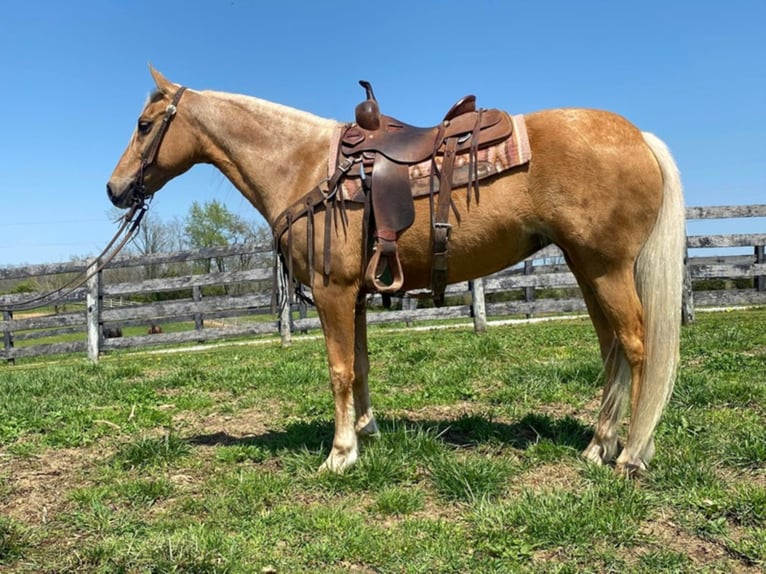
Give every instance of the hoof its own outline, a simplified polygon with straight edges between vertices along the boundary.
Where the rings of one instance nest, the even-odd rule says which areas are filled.
[[[594,438],[585,450],[580,455],[587,461],[597,465],[601,465],[609,463],[616,457],[618,445],[617,440],[610,441],[606,443],[601,443]]]
[[[334,449],[324,463],[320,466],[319,471],[320,473],[329,472],[337,474],[341,474],[355,463],[358,455],[356,450],[352,450],[344,454],[338,453]]]
[[[600,466],[604,464],[604,461],[602,457],[602,448],[598,445],[591,444],[581,453],[581,457],[588,462],[595,464],[595,465]]]
[[[615,471],[621,476],[632,479],[640,477],[647,469],[648,461],[639,456],[628,456],[625,449],[618,458],[616,462]]]
[[[630,479],[636,479],[643,475],[648,467],[642,462],[638,463],[617,463],[615,469],[616,473],[620,476]]]
[[[358,436],[364,438],[377,438],[381,435],[377,425],[374,417],[372,417],[366,421],[361,420],[357,423],[356,430]]]

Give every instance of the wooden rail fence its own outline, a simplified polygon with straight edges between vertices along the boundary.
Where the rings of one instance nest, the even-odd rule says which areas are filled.
[[[173,345],[259,335],[280,335],[284,345],[289,344],[292,333],[320,329],[319,320],[302,305],[291,305],[277,318],[272,311],[275,294],[273,286],[271,245],[240,244],[225,247],[116,258],[106,269],[94,275],[86,286],[71,293],[63,303],[35,312],[4,313],[0,325],[3,342],[0,359],[11,362],[18,358],[64,353],[84,353],[95,362],[102,352],[153,345]],[[487,329],[487,317],[526,317],[586,311],[573,275],[569,272],[557,247],[549,245],[520,264],[475,281],[449,285],[446,306],[437,309],[419,300],[423,293],[412,292],[397,300],[392,309],[382,308],[380,296],[371,297],[368,321],[372,325],[472,318],[477,333]],[[738,233],[714,235],[687,235],[687,249],[745,248],[748,252],[735,255],[696,255],[687,258],[687,284],[684,312],[686,320],[692,321],[695,307],[758,305],[766,304],[766,233]],[[95,260],[23,267],[0,268],[0,287],[25,283],[60,283],[95,264]],[[766,205],[687,207],[687,220],[766,217]],[[0,307],[36,296],[34,292],[0,295]]]

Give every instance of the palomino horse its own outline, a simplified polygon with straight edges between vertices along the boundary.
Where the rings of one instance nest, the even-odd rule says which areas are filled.
[[[654,452],[654,432],[673,387],[679,358],[680,318],[685,230],[684,210],[679,172],[666,146],[654,135],[643,133],[621,116],[603,111],[561,108],[525,115],[531,155],[530,163],[483,181],[480,202],[467,203],[466,186],[453,190],[454,204],[461,216],[450,237],[448,281],[459,282],[487,275],[514,264],[552,242],[560,247],[580,286],[599,341],[606,381],[594,437],[582,456],[598,465],[616,460],[616,471],[630,475],[645,469]],[[338,122],[257,98],[213,91],[186,90],[150,69],[157,87],[140,115],[136,129],[107,186],[109,199],[123,209],[158,191],[165,183],[198,163],[213,163],[273,226],[282,212],[328,176],[328,153]],[[340,472],[352,465],[358,457],[358,437],[378,433],[367,386],[369,369],[363,271],[363,206],[348,204],[343,227],[334,227],[329,276],[322,267],[325,217],[317,217],[312,226],[294,225],[289,242],[289,254],[296,279],[309,286],[322,324],[328,355],[330,379],[335,402],[335,431],[331,452],[321,469]],[[404,279],[403,291],[429,286],[432,232],[429,200],[415,199],[415,223],[397,239]],[[618,425],[629,396],[631,416],[626,443],[618,457]],[[281,251],[288,251],[288,238],[281,237]]]

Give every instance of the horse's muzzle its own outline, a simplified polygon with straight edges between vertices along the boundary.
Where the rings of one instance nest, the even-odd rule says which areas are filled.
[[[113,180],[107,183],[106,187],[109,200],[117,207],[122,209],[130,207],[135,201],[135,192],[136,188],[135,181],[119,182]]]

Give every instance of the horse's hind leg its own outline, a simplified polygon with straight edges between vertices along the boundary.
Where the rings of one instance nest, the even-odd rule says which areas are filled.
[[[596,424],[593,438],[581,455],[587,460],[600,465],[612,461],[617,456],[618,444],[618,426],[624,409],[624,405],[630,383],[630,370],[625,368],[627,364],[617,339],[592,290],[587,284],[581,283],[581,290],[599,341],[602,359],[604,363],[604,375],[605,381],[598,420]]]
[[[615,365],[616,383],[611,386],[604,397],[600,423],[612,419],[612,427],[615,431],[624,392],[625,385],[620,383],[623,378],[627,380],[628,369],[630,374],[631,405],[633,409],[631,416],[631,426],[636,415],[637,404],[642,390],[644,363],[645,358],[643,308],[636,290],[632,263],[606,269],[603,273],[597,275],[589,282],[599,307],[612,329],[619,344],[621,356],[614,357]],[[636,439],[630,431],[624,452],[617,458],[617,470],[622,473],[631,474],[644,469],[654,451],[651,436],[646,439],[646,432]],[[639,453],[628,461],[623,460],[626,452]],[[605,428],[611,428],[608,422]],[[640,441],[646,444],[639,444],[635,441]],[[590,447],[586,451],[586,457],[589,452]]]

